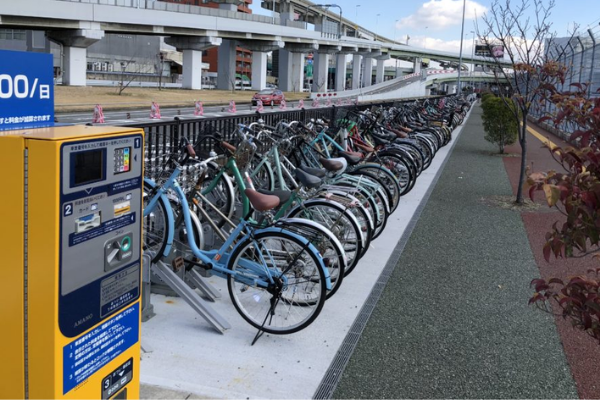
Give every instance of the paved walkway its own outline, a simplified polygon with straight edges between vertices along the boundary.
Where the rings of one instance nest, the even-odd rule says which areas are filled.
[[[527,305],[531,292],[529,282],[540,275],[521,213],[487,205],[485,200],[493,196],[512,195],[512,189],[502,157],[491,155],[495,148],[483,139],[480,108],[476,106],[418,221],[346,368],[334,394],[334,398],[574,398],[579,395],[553,318]],[[538,142],[529,148],[540,147]]]

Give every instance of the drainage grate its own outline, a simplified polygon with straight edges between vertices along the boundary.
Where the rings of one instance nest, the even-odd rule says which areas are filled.
[[[337,353],[318,387],[312,399],[330,399],[332,396],[340,380],[344,370],[377,303],[392,273],[399,261],[402,253],[422,212],[442,173],[458,140],[460,133],[457,131],[449,151],[421,202],[417,208],[404,233],[401,237],[373,288],[341,345]],[[461,132],[470,114],[470,111],[461,127]]]

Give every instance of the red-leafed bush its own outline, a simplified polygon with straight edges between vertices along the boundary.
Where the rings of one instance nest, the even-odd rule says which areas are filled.
[[[551,103],[555,108],[553,115],[544,116],[539,122],[552,121],[557,127],[566,121],[575,128],[570,139],[573,146],[549,148],[553,157],[563,170],[531,174],[528,178],[529,194],[532,200],[536,192],[543,192],[548,205],[560,211],[565,217],[565,222],[555,222],[551,231],[546,234],[546,242],[543,248],[543,256],[548,262],[551,257],[600,257],[600,97],[590,98],[587,84],[571,84],[569,91],[559,91],[555,85],[544,84],[541,101]],[[573,326],[586,332],[600,343],[600,284],[599,275],[600,269],[589,270],[587,275],[571,277],[565,279],[553,278],[548,280],[536,279],[531,282],[536,291],[529,302],[548,311],[552,302],[562,310],[562,316],[571,319]],[[548,73],[555,74],[563,84],[565,69],[556,63],[545,65]]]

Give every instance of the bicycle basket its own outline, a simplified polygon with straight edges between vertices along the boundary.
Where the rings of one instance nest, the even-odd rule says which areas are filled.
[[[238,144],[238,145],[234,155],[238,167],[241,171],[245,169],[249,166],[249,164],[253,157],[256,150],[256,146],[248,141],[245,140]]]

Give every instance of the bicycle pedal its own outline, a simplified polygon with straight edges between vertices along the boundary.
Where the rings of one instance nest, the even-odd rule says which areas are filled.
[[[171,264],[174,272],[178,272],[185,264],[183,257],[177,257],[172,260]]]

